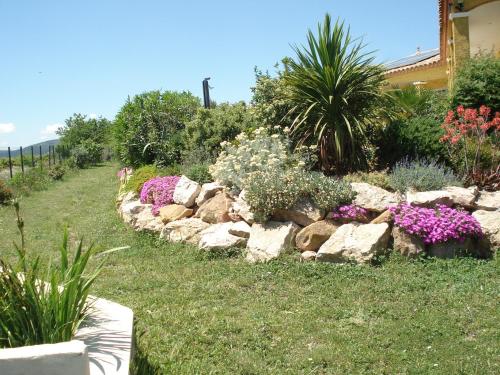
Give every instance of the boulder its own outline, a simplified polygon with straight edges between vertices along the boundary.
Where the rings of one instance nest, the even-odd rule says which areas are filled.
[[[330,220],[324,220],[313,223],[299,231],[295,239],[296,243],[296,247],[300,250],[304,252],[309,251],[317,251],[323,243],[327,241],[340,225]]]
[[[500,191],[493,192],[481,191],[478,198],[476,202],[476,207],[480,210],[494,211],[500,209]]]
[[[228,222],[230,223],[221,223],[212,225],[200,232],[200,236],[199,247],[204,250],[218,250],[231,248],[236,247],[244,247],[247,241],[247,239],[230,234],[229,230],[234,223]]]
[[[468,254],[466,253],[477,255],[478,253],[478,247],[476,242],[470,239],[466,239],[463,243],[455,240],[442,243],[428,245],[428,254],[435,257],[449,259],[462,256]]]
[[[130,192],[124,192],[118,195],[116,199],[117,206],[119,206],[125,204],[132,202],[130,201],[138,200],[138,197],[136,193],[132,191],[128,191]]]
[[[213,224],[227,222],[232,221],[229,215],[233,202],[233,201],[225,192],[220,192],[211,198],[201,205],[196,213],[195,217],[199,218],[206,222]]]
[[[316,258],[316,252],[312,251],[306,251],[301,253],[301,260],[304,261],[314,261]]]
[[[193,244],[198,244],[200,237],[200,232],[209,227],[209,224],[197,218],[189,218],[171,222],[165,225],[161,231],[160,238],[172,242],[183,242]]]
[[[441,190],[435,191],[416,192],[408,191],[406,194],[406,201],[410,204],[427,207],[432,207],[438,204],[442,204],[448,206],[452,206],[454,202],[453,201],[451,193],[447,191]]]
[[[393,219],[393,217],[392,213],[388,210],[385,211],[380,214],[380,215],[373,219],[370,223],[372,224],[389,223],[389,224],[392,223]]]
[[[233,213],[239,216],[240,217],[249,224],[252,225],[255,221],[254,213],[251,211],[251,207],[248,204],[245,199],[245,195],[246,191],[242,190],[239,195],[235,200],[233,204],[232,209]]]
[[[335,232],[320,248],[317,254],[316,261],[343,263],[354,261],[358,263],[366,263],[371,261],[373,257],[377,255],[387,248],[388,243],[390,236],[390,229],[388,223],[374,224],[363,224],[352,223],[345,224],[338,228]]]
[[[175,204],[171,204],[160,208],[159,215],[163,223],[168,223],[172,221],[179,220],[191,216],[193,212],[193,209],[186,208],[185,206]]]
[[[201,190],[201,186],[196,182],[191,180],[185,176],[181,176],[181,177],[176,185],[173,196],[174,203],[186,206],[187,207],[192,207],[195,203],[197,197]]]
[[[145,209],[137,215],[135,222],[133,224],[133,228],[137,231],[147,231],[155,233],[160,233],[163,228],[163,223],[160,217],[154,216],[151,209]]]
[[[229,228],[229,233],[235,236],[241,237],[244,238],[249,238],[251,229],[250,225],[248,224],[244,221],[240,221],[238,222],[232,223],[232,224]]]
[[[389,206],[395,205],[399,203],[399,199],[397,195],[381,188],[367,183],[358,183],[354,182],[350,184],[352,188],[356,193],[356,197],[353,203],[359,206],[372,211],[378,212],[382,212],[386,210]]]
[[[142,204],[139,200],[135,200],[124,204],[122,204],[120,208],[121,213],[120,214],[122,218],[126,223],[130,224],[134,223],[138,214],[147,208],[150,212],[152,205],[150,204]]]
[[[302,198],[294,204],[291,208],[287,209],[279,209],[274,212],[272,218],[275,221],[280,221],[284,222],[291,221],[302,226],[307,226],[313,223],[323,219],[325,216],[325,211],[318,208],[310,199],[306,198]]]
[[[392,230],[392,234],[394,242],[393,246],[394,250],[400,252],[403,256],[410,257],[415,257],[419,254],[425,252],[425,245],[423,241],[419,238],[413,235],[408,234],[402,229],[398,227],[394,226]]]
[[[215,196],[219,191],[223,190],[224,186],[220,184],[215,182],[210,182],[212,183],[206,183],[201,186],[201,189],[199,194],[197,198],[196,199],[196,205],[200,206],[204,203],[209,199]]]
[[[251,262],[266,261],[276,258],[285,250],[294,246],[295,237],[300,227],[296,224],[292,222],[286,222],[286,223],[270,221],[264,224],[255,223],[252,225],[250,235],[247,246],[247,254],[246,259]]]
[[[500,211],[494,211],[478,210],[471,215],[478,221],[481,226],[484,236],[480,242],[481,248],[487,253],[494,252],[500,248]]]
[[[449,186],[442,189],[449,193],[454,204],[459,205],[465,208],[471,208],[475,207],[475,201],[479,193],[478,188],[474,186],[467,188],[460,187],[454,186]]]

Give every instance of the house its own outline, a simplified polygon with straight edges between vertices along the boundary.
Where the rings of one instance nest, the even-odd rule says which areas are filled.
[[[416,54],[385,64],[385,75],[390,87],[403,87],[413,85],[433,89],[451,89],[454,74],[458,66],[472,56],[482,53],[491,53],[500,58],[500,0],[439,0],[439,23],[440,27],[439,48],[425,51],[417,50]]]

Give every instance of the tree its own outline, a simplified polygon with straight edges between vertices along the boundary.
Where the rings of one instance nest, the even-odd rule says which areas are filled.
[[[65,121],[65,125],[61,128],[58,129],[56,133],[60,136],[59,144],[67,148],[71,149],[79,145],[84,141],[91,141],[98,144],[105,144],[109,142],[110,138],[111,123],[106,119],[101,117],[97,118],[89,118],[85,115],[76,113]]]
[[[380,88],[383,81],[383,71],[379,65],[374,64],[374,58],[371,53],[365,53],[362,41],[352,39],[349,29],[345,30],[344,25],[338,21],[332,26],[330,14],[326,14],[324,23],[318,25],[317,37],[309,29],[306,47],[294,47],[296,58],[288,61],[284,76],[285,82],[290,89],[290,97],[296,106],[291,110],[294,115],[293,132],[300,140],[299,144],[306,143],[317,143],[319,150],[320,167],[327,173],[341,173],[365,166],[367,162],[365,148],[367,141],[365,134],[366,128],[378,121],[382,96]]]

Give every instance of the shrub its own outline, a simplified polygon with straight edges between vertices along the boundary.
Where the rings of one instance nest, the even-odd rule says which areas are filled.
[[[403,193],[409,190],[424,191],[437,190],[447,186],[461,186],[462,182],[457,178],[451,170],[433,161],[417,160],[411,161],[405,160],[396,164],[389,176],[389,182],[392,189]]]
[[[25,245],[23,230],[23,222],[19,215],[19,205],[15,203],[18,219],[18,227],[21,232],[22,246],[16,245],[17,254],[19,259],[19,266],[15,267],[0,259],[0,322],[0,347],[15,347],[62,342],[71,340],[82,321],[88,316],[91,306],[87,300],[90,289],[100,270],[100,266],[91,274],[85,273],[88,262],[95,252],[95,248],[91,247],[84,250],[81,240],[71,261],[69,256],[68,233],[64,233],[62,244],[59,248],[60,256],[60,263],[58,267],[49,267],[47,272],[40,265],[40,258],[36,257],[32,262],[28,262]],[[47,281],[42,287],[41,282],[45,277]]]
[[[365,134],[366,129],[377,123],[382,106],[381,84],[384,80],[382,68],[374,63],[374,57],[365,51],[363,42],[352,38],[349,29],[344,28],[344,24],[337,21],[333,26],[330,17],[327,13],[323,24],[318,25],[317,37],[311,30],[308,34],[306,47],[294,49],[297,56],[296,60],[287,60],[284,80],[289,88],[292,101],[299,106],[294,114],[294,122],[292,129],[302,144],[317,144],[320,150],[320,165],[324,171],[340,173],[367,166],[366,156],[363,149],[367,141]]]
[[[222,150],[214,165],[210,166],[209,170],[214,179],[220,181],[225,185],[241,191],[245,179],[250,173],[258,171],[264,171],[269,168],[279,170],[284,170],[292,167],[305,165],[305,162],[295,155],[290,152],[288,139],[283,134],[276,134],[270,135],[267,129],[262,127],[255,130],[248,135],[244,133],[240,133],[236,138],[236,142],[232,143],[223,142],[222,146]]]
[[[138,194],[140,193],[145,182],[155,177],[159,176],[159,172],[156,166],[152,165],[147,165],[134,170],[132,175],[126,183],[124,189],[126,191],[132,191]]]
[[[188,92],[156,91],[151,91],[129,98],[116,116],[113,129],[115,149],[118,156],[123,164],[135,167],[142,165],[155,163],[159,166],[167,166],[179,162],[183,145],[183,132],[186,123],[193,119],[200,104],[200,99]]]
[[[318,207],[327,211],[331,210],[340,205],[349,203],[353,200],[355,195],[351,188],[351,185],[342,180],[335,178],[326,176],[319,172],[310,172],[305,174],[305,193],[309,195],[314,202]]]
[[[29,195],[33,191],[38,191],[45,190],[48,186],[50,182],[50,178],[46,170],[40,170],[36,168],[33,168],[28,170],[24,173],[18,173],[14,175],[10,182],[10,184],[17,195]]]
[[[201,184],[207,183],[212,181],[212,179],[209,170],[209,164],[195,164],[188,167],[185,167],[183,173],[188,178]]]
[[[203,151],[207,154],[212,155],[216,155],[220,150],[220,144],[224,141],[231,141],[240,133],[249,129],[256,128],[255,120],[247,108],[244,102],[234,104],[222,103],[211,109],[199,108],[194,118],[186,124],[184,139],[185,148],[187,153],[194,150]]]
[[[48,176],[53,180],[61,180],[65,174],[66,173],[66,169],[64,166],[60,165],[58,165],[51,167],[48,171]]]
[[[105,144],[109,142],[111,127],[110,121],[101,117],[97,118],[88,118],[84,115],[75,113],[74,115],[65,121],[65,125],[57,130],[57,134],[60,135],[58,149],[66,148],[71,149],[85,142],[92,142],[98,144]]]
[[[167,176],[165,177],[156,177],[145,182],[140,193],[140,199],[141,203],[147,203],[152,204],[152,211],[153,215],[159,215],[159,208],[173,203],[173,194],[178,181],[181,178],[177,176]]]
[[[467,237],[472,236],[478,237],[482,235],[481,227],[477,220],[468,212],[447,207],[443,205],[438,205],[434,208],[423,208],[410,205],[405,203],[389,208],[394,217],[394,224],[402,229],[409,234],[417,236],[423,240],[425,244],[433,244],[445,242],[452,240],[463,242]]]
[[[11,201],[13,197],[13,193],[11,189],[6,185],[4,181],[0,179],[0,205],[5,204],[6,204]]]
[[[389,174],[385,171],[375,171],[373,172],[357,172],[349,174],[344,176],[344,180],[349,183],[354,182],[361,182],[368,183],[372,185],[380,187],[389,191],[391,188],[389,181]]]
[[[467,61],[457,70],[453,87],[452,98],[451,102],[453,107],[461,105],[471,108],[478,108],[482,105],[486,105],[494,111],[500,111],[500,93],[498,89],[500,86],[500,60],[491,55],[483,55],[472,58]]]

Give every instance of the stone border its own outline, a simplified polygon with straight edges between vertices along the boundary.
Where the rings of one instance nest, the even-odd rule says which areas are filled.
[[[91,297],[94,305],[87,324],[79,328],[73,340],[68,342],[30,346],[16,348],[0,349],[0,375],[96,375],[128,375],[132,350],[133,324],[133,313],[131,309],[106,299]]]

